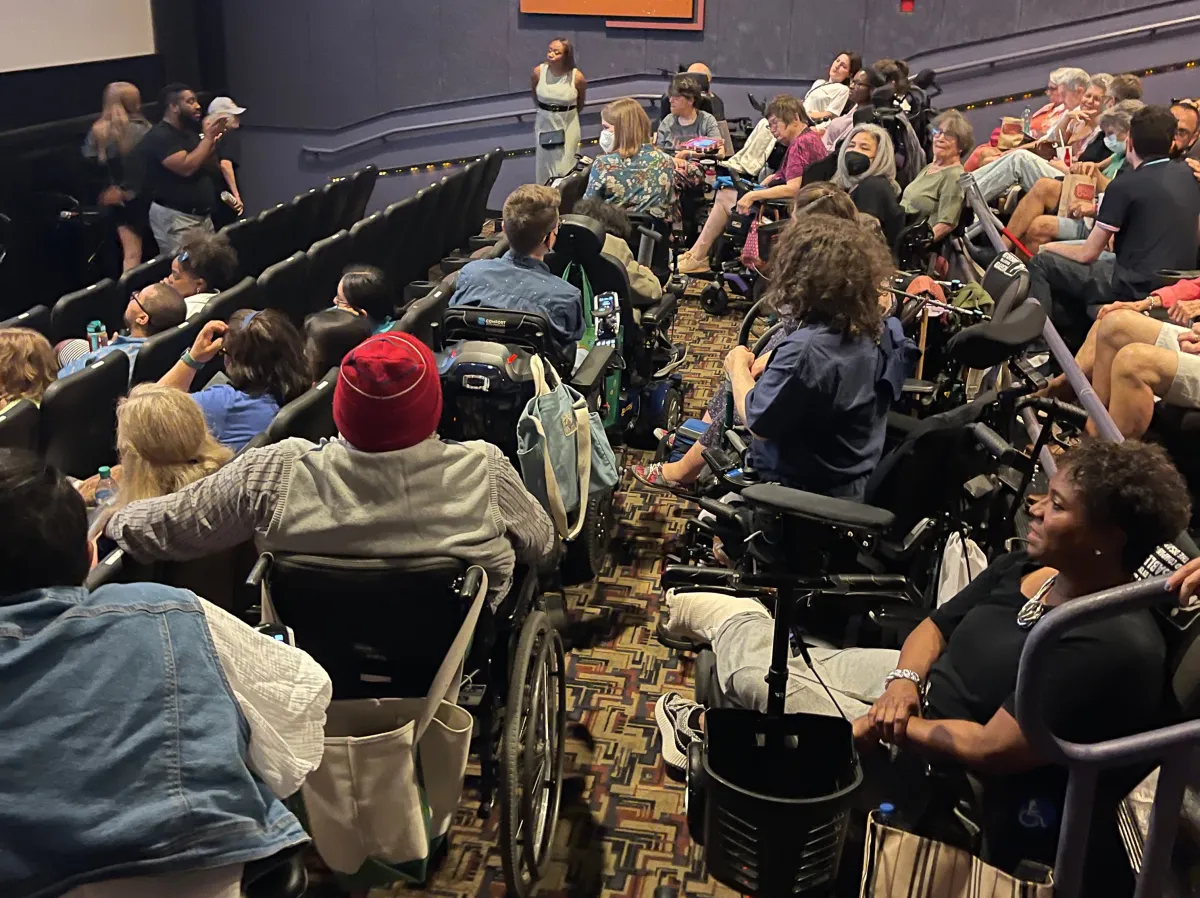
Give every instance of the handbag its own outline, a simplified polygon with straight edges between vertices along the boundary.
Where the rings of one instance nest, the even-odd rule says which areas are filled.
[[[329,869],[342,874],[378,875],[380,863],[387,865],[394,878],[416,883],[424,882],[429,862],[445,839],[461,797],[473,726],[473,716],[448,698],[460,679],[461,669],[488,591],[485,572],[476,596],[425,697],[333,701],[328,710],[321,766],[308,776],[302,788],[304,811],[316,848]]]
[[[598,414],[589,410],[583,396],[562,381],[552,366],[545,365],[538,354],[529,358],[536,393],[522,412],[517,425],[518,458],[525,485],[539,500],[550,515],[559,536],[568,541],[573,540],[582,530],[589,495],[615,488],[618,478],[616,459]],[[576,518],[572,524],[568,518],[574,510]]]
[[[859,898],[1015,898],[1054,898],[1053,876],[1047,871],[1045,883],[1030,882],[1003,872],[962,849],[891,827],[880,821],[878,812],[871,812],[868,821]]]
[[[538,134],[538,138],[539,146],[544,149],[550,149],[565,146],[566,141],[565,134],[565,129],[556,129],[549,131],[543,131]]]

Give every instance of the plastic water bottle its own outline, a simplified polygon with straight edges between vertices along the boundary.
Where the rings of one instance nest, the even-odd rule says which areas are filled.
[[[1031,134],[1032,124],[1032,113],[1030,107],[1025,107],[1023,114],[1023,129],[1025,134],[1027,135]]]
[[[87,327],[87,337],[91,351],[95,351],[99,348],[104,345],[105,332],[103,323],[97,319],[89,323]]]
[[[111,475],[111,470],[109,466],[101,466],[98,471],[100,479],[96,489],[95,495],[97,507],[104,508],[116,504],[118,487]]]
[[[895,808],[892,803],[884,802],[879,805],[877,812],[877,818],[879,823],[883,825],[891,825],[895,815]]]

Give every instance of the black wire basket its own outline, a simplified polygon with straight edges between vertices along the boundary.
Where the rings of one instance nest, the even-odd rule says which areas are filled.
[[[754,711],[713,709],[706,713],[704,745],[692,744],[688,777],[689,825],[693,838],[704,841],[708,873],[716,880],[748,896],[810,896],[829,894],[837,875],[849,820],[851,796],[864,779],[849,724],[844,718],[807,714],[788,714],[776,719]]]

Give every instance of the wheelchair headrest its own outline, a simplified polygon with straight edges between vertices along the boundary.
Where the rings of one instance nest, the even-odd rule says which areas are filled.
[[[1001,322],[1014,310],[1021,306],[1029,295],[1030,281],[1027,267],[1012,253],[1006,252],[1001,254],[990,264],[982,282],[982,287],[994,301],[993,321]]]
[[[985,369],[1009,359],[1042,335],[1047,316],[1045,310],[1037,301],[1029,300],[1011,312],[1001,322],[995,319],[966,328],[953,336],[947,344],[947,353],[955,360],[971,368]]]
[[[581,263],[597,257],[602,253],[606,235],[603,225],[596,220],[583,216],[571,214],[562,216],[560,220],[560,228],[554,246],[554,252],[571,261]]]

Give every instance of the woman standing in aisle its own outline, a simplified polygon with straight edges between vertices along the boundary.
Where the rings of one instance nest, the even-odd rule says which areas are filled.
[[[535,184],[545,184],[552,178],[566,175],[573,168],[580,141],[580,126],[579,115],[585,104],[587,82],[582,72],[576,69],[572,44],[567,39],[557,38],[550,42],[545,62],[534,68],[531,75],[531,87],[537,109],[535,125],[536,153]]]

